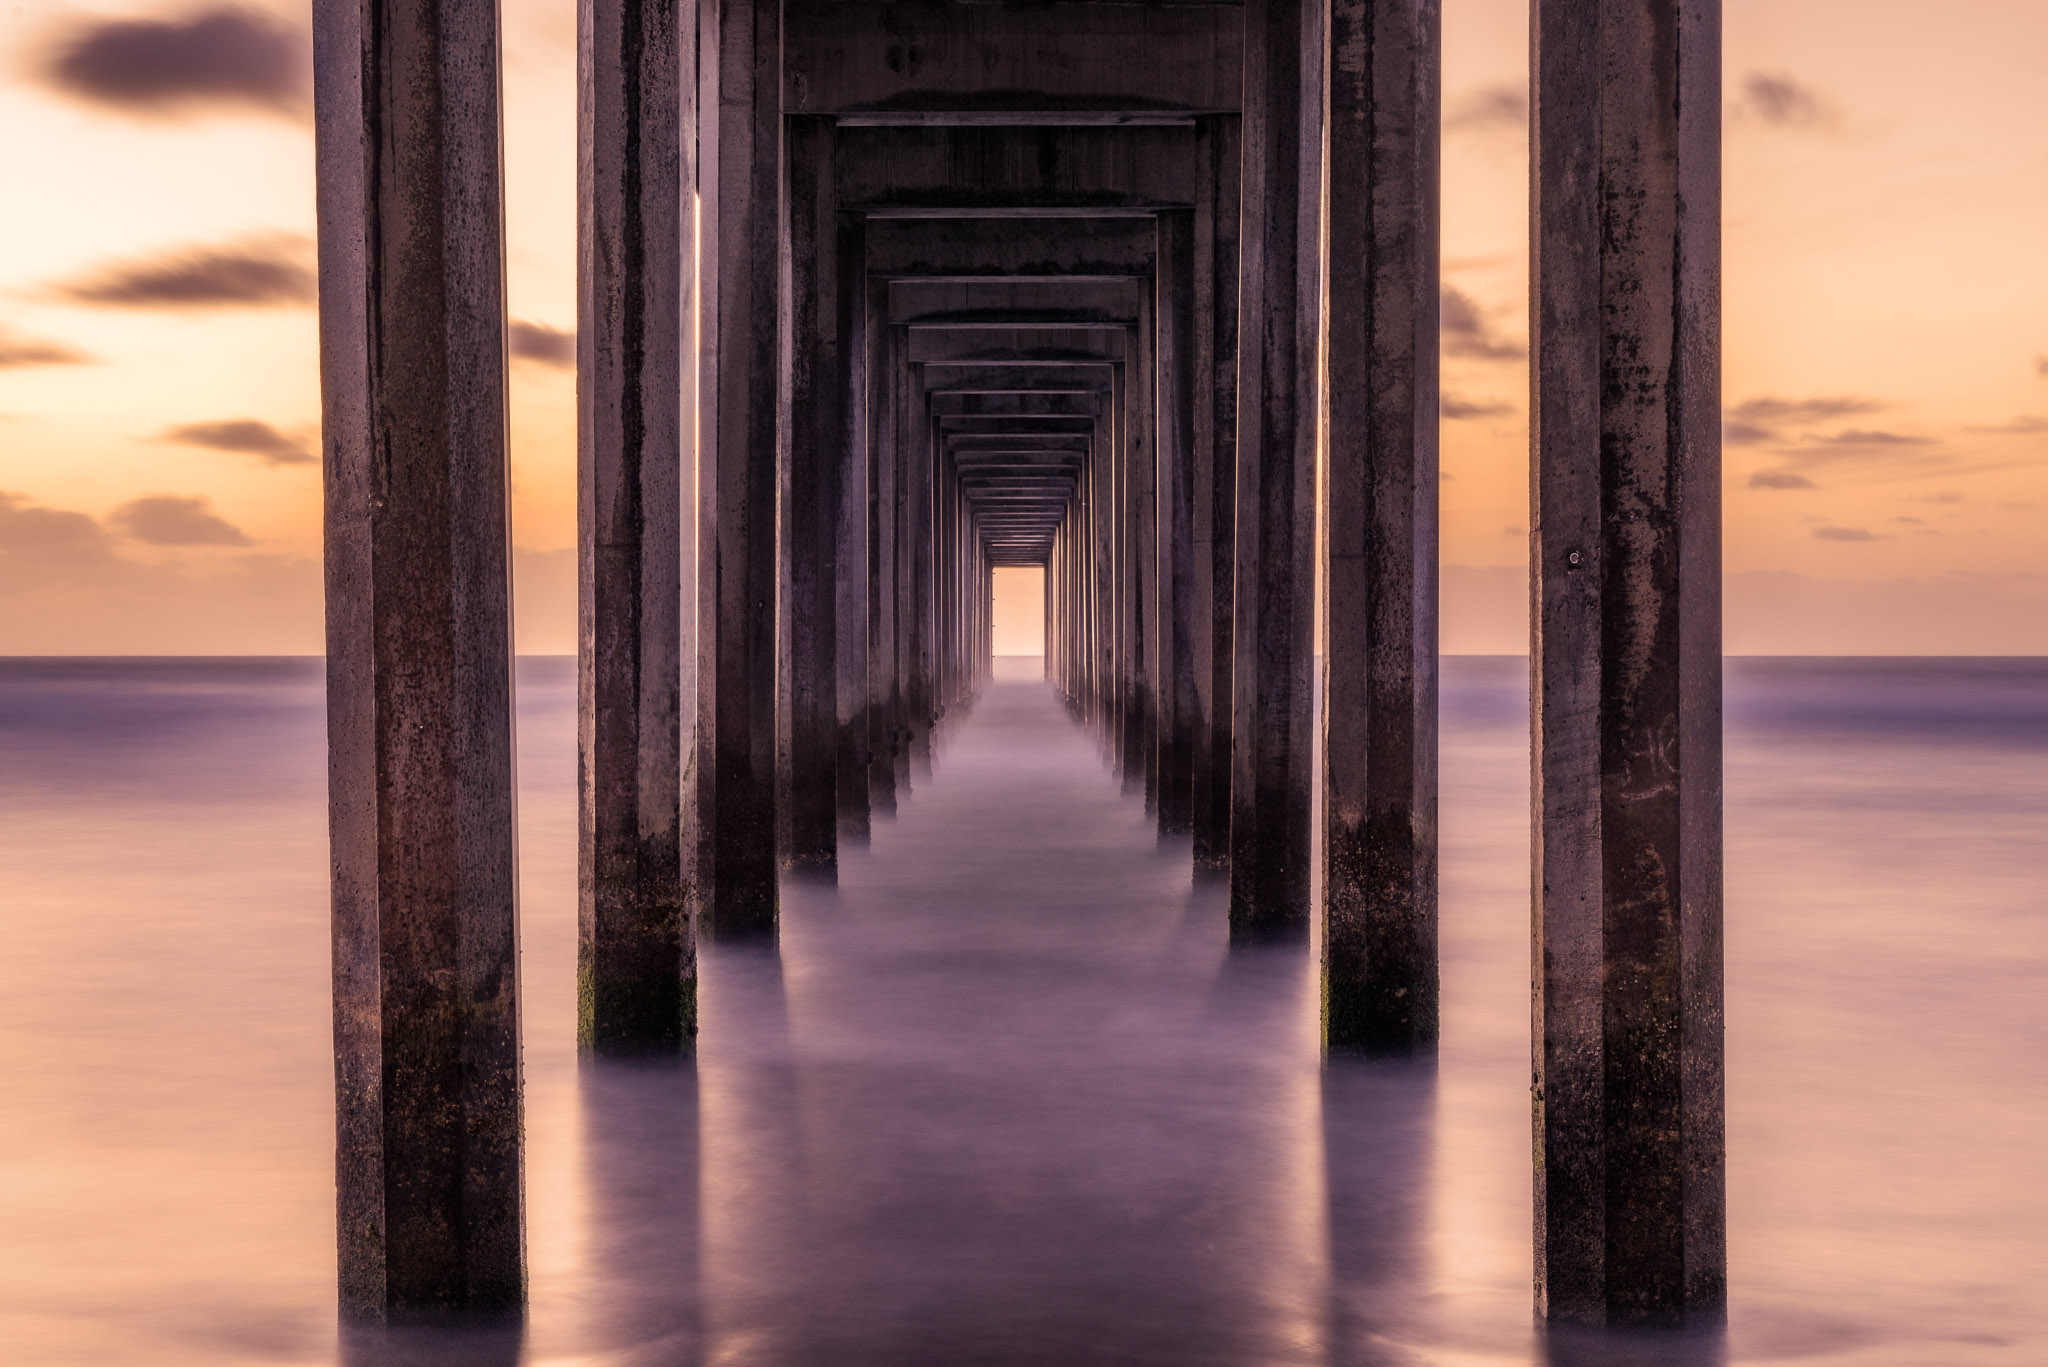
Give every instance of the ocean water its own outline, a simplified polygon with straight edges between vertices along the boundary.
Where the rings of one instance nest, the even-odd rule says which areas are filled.
[[[1310,954],[1226,949],[1222,890],[1189,880],[1184,844],[1163,843],[1039,682],[1001,681],[944,734],[932,773],[829,887],[788,888],[779,950],[706,948],[702,1047],[693,1065],[579,1063],[574,1051],[573,671],[567,660],[522,661],[519,702],[531,1314],[523,1331],[433,1338],[337,1335],[334,1318],[322,701],[317,660],[0,660],[0,1364],[694,1364],[775,1367],[953,1364],[1812,1364],[1816,1367],[1971,1367],[2048,1361],[2048,660],[1734,660],[1729,666],[1727,920],[1731,1313],[1725,1339],[1542,1339],[1530,1319],[1525,665],[1517,659],[1450,659],[1443,688],[1443,1051],[1434,1066],[1318,1061]]]

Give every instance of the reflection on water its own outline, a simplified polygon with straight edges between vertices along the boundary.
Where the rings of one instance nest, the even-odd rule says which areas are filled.
[[[1741,661],[1730,666],[1728,946],[1732,1314],[1725,1341],[1538,1335],[1529,1318],[1525,669],[1519,660],[1453,660],[1446,667],[1444,745],[1444,1048],[1434,1064],[1316,1060],[1312,956],[1299,948],[1228,952],[1221,887],[1189,882],[1185,844],[1162,843],[1039,683],[1003,681],[945,735],[935,770],[829,886],[788,889],[780,948],[706,947],[705,1036],[696,1062],[577,1061],[573,1047],[573,674],[566,661],[522,662],[520,712],[532,1314],[525,1329],[337,1335],[332,1315],[331,1130],[320,673],[315,661],[0,661],[0,1360],[10,1364],[903,1364],[1510,1364],[1570,1367],[1800,1363],[1893,1367],[2048,1361],[2048,1173],[2037,1136],[2047,1108],[2048,662],[2030,661]]]

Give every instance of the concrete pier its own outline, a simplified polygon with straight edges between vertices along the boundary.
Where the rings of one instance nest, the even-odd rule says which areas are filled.
[[[457,1312],[516,1315],[524,1305],[517,930],[498,37],[496,7],[443,0],[321,0],[314,8],[322,368],[340,1310],[345,1319],[379,1321]]]
[[[1164,211],[1157,218],[1158,248],[1152,312],[1157,334],[1154,570],[1157,593],[1155,702],[1157,815],[1161,834],[1191,834],[1194,820],[1194,753],[1200,711],[1196,693],[1194,562],[1194,295],[1193,209]]]
[[[703,195],[701,259],[708,264],[700,325],[699,692],[697,785],[691,815],[698,839],[697,894],[701,927],[712,936],[773,934],[777,917],[777,509],[781,391],[780,259],[782,222],[781,0],[710,0],[716,31],[702,35],[719,94],[701,118],[705,161],[717,174]]]
[[[1716,0],[1539,0],[1535,8],[1534,463],[1535,995],[1536,1293],[1539,1310],[1557,1322],[1691,1322],[1718,1319],[1726,1300],[1722,1031],[1719,460],[1719,6]]]
[[[833,124],[822,118],[787,119],[787,248],[790,387],[781,529],[781,568],[784,581],[784,632],[788,653],[788,839],[784,858],[789,869],[828,875],[837,867],[839,733],[836,642],[839,608],[834,576],[840,559],[843,435],[837,276],[841,259],[838,216],[832,181]]]
[[[1229,855],[1235,546],[1241,122],[1237,116],[1215,116],[1198,123],[1195,234],[1194,395],[1191,514],[1194,678],[1198,727],[1190,766],[1193,860],[1197,870],[1212,874],[1227,868]]]
[[[836,606],[835,651],[837,833],[840,838],[858,842],[869,838],[871,826],[870,781],[872,758],[869,673],[872,528],[867,333],[869,239],[863,219],[841,214],[835,227],[838,258],[836,352],[841,451],[838,462],[839,494],[834,573]]]
[[[1434,1047],[1438,1032],[1436,813],[1437,717],[1437,464],[1439,16],[1436,0],[1332,0],[1328,105],[1325,532],[1323,997],[1325,1038],[1330,1047],[1405,1054]]]
[[[773,939],[783,875],[837,876],[841,856],[936,785],[947,738],[989,679],[996,568],[1045,569],[1046,677],[1193,879],[1228,874],[1230,942],[1305,959],[1321,873],[1324,1041],[1331,1050],[1428,1055],[1438,1039],[1436,814],[1439,0],[976,4],[958,0],[579,0],[580,1042],[590,1052],[686,1048],[696,1027],[694,935]],[[1535,957],[1538,1306],[1559,1322],[1670,1321],[1717,1315],[1722,1299],[1718,543],[1718,0],[1537,0],[1534,17]],[[519,1304],[522,1294],[496,7],[441,0],[316,0],[343,1304],[359,1316]],[[1322,735],[1312,732],[1319,604],[1325,645]],[[1323,765],[1322,864],[1315,866],[1316,763]]]
[[[685,361],[694,290],[695,9],[676,0],[585,0],[579,9],[580,159],[578,386],[579,420],[579,1040],[585,1051],[684,1047],[696,1029],[696,957],[686,898],[681,819],[684,516],[696,490],[685,485],[683,450],[696,374]]]
[[[1297,0],[1252,0],[1245,6],[1246,54],[1241,239],[1243,331],[1240,338],[1233,651],[1230,877],[1232,938],[1249,941],[1307,936],[1310,915],[1311,711],[1319,308],[1322,10]]]

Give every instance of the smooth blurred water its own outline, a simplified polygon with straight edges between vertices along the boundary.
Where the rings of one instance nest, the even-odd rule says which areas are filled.
[[[1448,660],[1443,726],[1443,1047],[1437,1067],[1319,1063],[1309,954],[1227,951],[1221,890],[1190,884],[1184,845],[1164,844],[1039,683],[1000,682],[944,738],[934,773],[829,888],[789,887],[779,951],[707,949],[702,1049],[694,1065],[579,1064],[573,1049],[573,671],[566,660],[521,663],[520,725],[531,1315],[523,1335],[337,1343],[332,1307],[331,1130],[321,692],[317,661],[0,660],[0,1362],[16,1365],[462,1362],[556,1364],[1276,1364],[1787,1363],[1945,1367],[2048,1363],[2048,660],[1736,660],[1729,668],[1728,958],[1731,1323],[1726,1343],[1539,1342],[1529,1312],[1526,704],[1521,660]]]

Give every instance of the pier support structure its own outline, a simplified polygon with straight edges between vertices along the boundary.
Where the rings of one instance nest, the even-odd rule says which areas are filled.
[[[1232,943],[1303,943],[1321,911],[1326,1044],[1376,1053],[1426,1053],[1436,1042],[1436,612],[1439,0],[992,4],[950,0],[580,0],[579,467],[580,1033],[588,1050],[685,1048],[695,1028],[695,936],[773,937],[783,872],[825,874],[923,786],[944,728],[988,678],[994,568],[1046,568],[1047,678],[1196,872],[1226,875]],[[1539,1305],[1555,1319],[1652,1321],[1717,1313],[1722,1295],[1717,430],[1718,0],[1535,0],[1535,1034]],[[517,1306],[522,1299],[502,256],[495,7],[442,0],[316,0],[343,1296],[352,1313]],[[1325,646],[1321,737],[1313,729],[1318,602]],[[1316,760],[1325,786],[1319,871],[1312,814]]]
[[[1723,1100],[1719,474],[1719,0],[1538,0],[1534,8],[1534,600],[1534,1031],[1537,1305],[1552,1320],[1597,1323],[1711,1320],[1722,1314],[1726,1289]]]
[[[695,381],[690,330],[694,309],[695,7],[689,0],[583,0],[579,7],[580,155],[578,386],[579,698],[579,1038],[585,1051],[687,1048],[696,1029],[696,955],[687,899],[683,838],[685,574],[695,507],[694,469],[684,458]]]
[[[346,1319],[374,1321],[451,1312],[518,1312],[524,1303],[516,856],[513,763],[505,312],[496,6],[442,0],[318,0],[315,23],[330,807],[340,1307]]]
[[[1401,1054],[1434,1048],[1437,1038],[1437,470],[1439,17],[1437,0],[1331,0],[1328,141],[1324,667],[1323,988],[1325,1038],[1332,1047]]]

